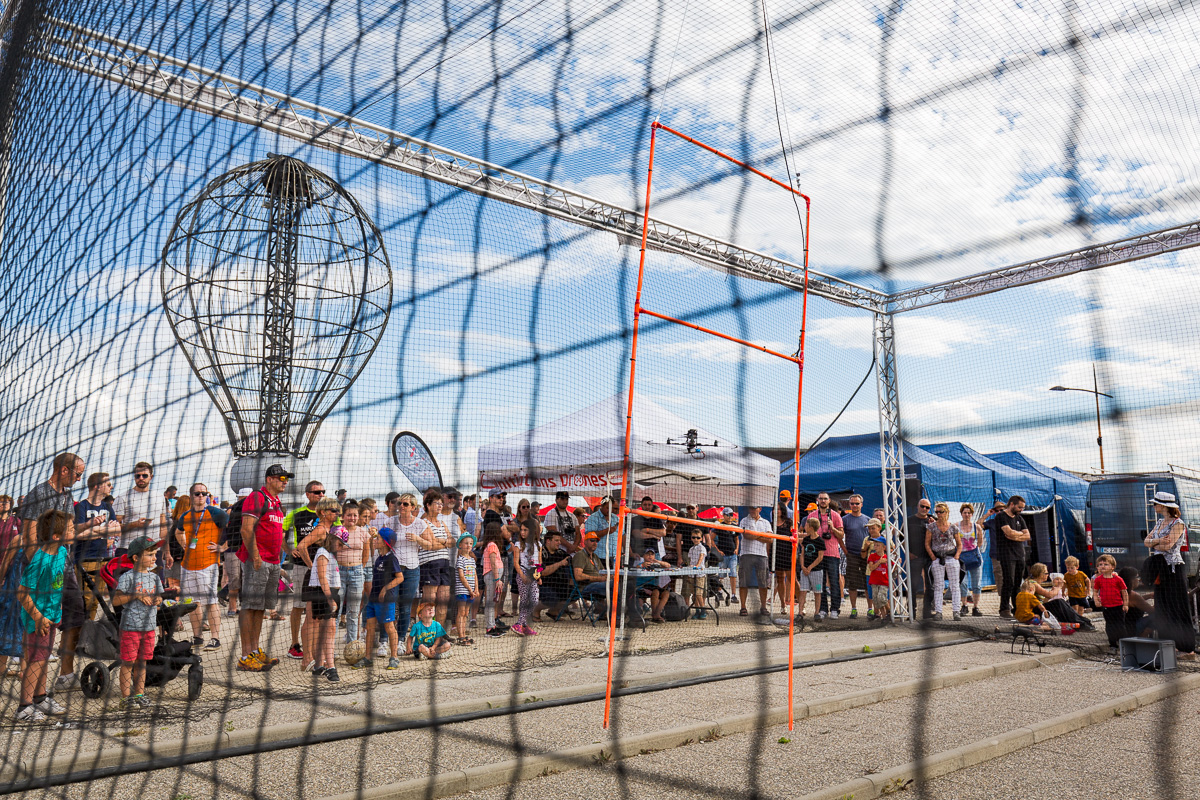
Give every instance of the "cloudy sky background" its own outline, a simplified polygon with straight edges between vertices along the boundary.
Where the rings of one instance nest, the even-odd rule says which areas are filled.
[[[786,180],[780,129],[798,186],[813,198],[811,261],[813,268],[885,290],[919,285],[1190,221],[1200,216],[1196,79],[1200,12],[1181,2],[768,2],[773,62],[769,64],[760,2],[605,0],[271,5],[231,0],[227,4],[147,3],[135,15],[110,4],[83,5],[75,22],[631,208],[644,197],[650,122],[656,118]],[[587,231],[313,147],[148,100],[107,83],[43,64],[35,67],[13,157],[26,201],[6,219],[10,284],[31,283],[38,315],[8,318],[2,427],[8,442],[3,471],[15,483],[32,481],[53,449],[78,448],[93,466],[124,475],[139,458],[154,459],[173,480],[222,482],[232,457],[219,416],[179,352],[161,309],[157,260],[179,207],[223,171],[274,152],[294,153],[343,182],[383,229],[393,270],[394,303],[387,334],[359,380],[325,423],[311,457],[312,473],[367,494],[407,487],[388,455],[393,435],[411,429],[428,441],[449,480],[470,484],[478,446],[553,419],[623,390],[638,253],[610,235]],[[1101,375],[1107,464],[1111,470],[1198,466],[1196,257],[1185,252],[897,317],[903,426],[917,443],[960,439],[981,452],[1018,449],[1045,463],[1082,471],[1097,467],[1092,398],[1080,393],[1049,393],[1050,385],[1090,386],[1093,362]],[[795,428],[796,371],[789,364],[657,323],[643,327],[638,389],[696,424],[753,446],[788,446]],[[787,194],[679,141],[660,139],[655,166],[654,215],[746,247],[800,262],[802,230]],[[800,332],[801,297],[775,286],[727,277],[685,259],[650,253],[645,306],[792,352]],[[872,363],[871,318],[863,312],[815,299],[810,302],[802,440],[807,446],[846,402]],[[869,379],[830,434],[878,430],[874,378]],[[60,130],[87,131],[55,147]]]

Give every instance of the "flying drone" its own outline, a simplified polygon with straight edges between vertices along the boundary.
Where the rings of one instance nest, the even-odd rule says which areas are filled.
[[[737,445],[721,445],[719,440],[701,441],[696,429],[689,429],[683,437],[669,437],[663,442],[648,441],[647,444],[661,444],[684,447],[687,453],[697,460],[705,458],[705,452],[700,448],[735,447]]]

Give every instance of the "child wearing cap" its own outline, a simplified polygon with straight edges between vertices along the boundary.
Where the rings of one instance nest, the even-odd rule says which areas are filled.
[[[144,695],[146,661],[152,658],[156,639],[157,608],[162,602],[163,583],[155,572],[158,543],[144,537],[140,537],[129,543],[128,554],[135,566],[118,577],[112,600],[114,606],[125,606],[120,622],[120,683],[122,695],[121,709],[150,706],[150,702]]]
[[[867,524],[871,553],[867,556],[868,583],[871,593],[871,604],[874,618],[881,621],[890,619],[890,585],[886,541],[883,536],[871,535],[880,533],[882,525],[878,520],[872,519]]]
[[[398,651],[398,633],[396,627],[396,604],[399,597],[399,587],[404,578],[401,566],[393,551],[396,538],[395,532],[391,528],[385,527],[378,531],[378,543],[379,555],[374,559],[368,600],[363,611],[366,643],[371,647],[376,640],[377,625],[382,624],[388,640],[389,661],[387,669],[392,670],[399,668]],[[369,667],[373,663],[368,656],[352,666],[356,669]]]
[[[456,598],[458,602],[456,625],[458,637],[455,644],[462,645],[473,645],[474,641],[467,636],[468,621],[471,616],[474,602],[480,595],[476,571],[476,564],[473,552],[475,541],[473,536],[466,534],[457,541],[458,551],[455,565],[456,579]]]

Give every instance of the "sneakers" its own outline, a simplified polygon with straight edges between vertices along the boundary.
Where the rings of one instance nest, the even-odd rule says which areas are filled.
[[[393,657],[389,659],[387,667],[388,670],[394,670],[399,669],[400,665],[399,658]]]
[[[487,629],[485,636],[491,638],[500,638],[504,636],[506,632],[505,630],[502,630],[497,627]]]
[[[815,620],[824,620],[826,617],[826,612],[818,611],[815,615]]]
[[[279,664],[279,659],[268,657],[264,650],[261,647],[257,650],[250,654],[260,661],[267,670]]]
[[[984,616],[984,615],[977,606],[972,610],[971,615],[975,617],[980,617]]]
[[[849,615],[849,618],[854,619],[858,618],[858,613],[857,609],[852,609]]]
[[[44,722],[47,718],[45,714],[34,705],[31,704],[20,709],[15,716],[16,722],[29,722],[33,723]]]
[[[519,636],[526,636],[529,629],[524,625],[517,623],[512,626],[510,630],[515,634]]]
[[[193,648],[198,648],[204,645],[204,639],[199,636],[193,636],[191,639],[191,644]]]
[[[386,643],[380,642],[376,650],[376,655],[379,657],[386,657],[388,654],[388,649]]]
[[[707,619],[707,611],[702,610],[698,614],[697,619],[703,621]],[[533,633],[536,635],[536,632]]]
[[[286,654],[288,658],[299,660],[303,659],[304,654],[300,644],[293,644],[288,650]]]
[[[829,613],[829,619],[839,619],[839,610],[831,610]]]
[[[957,621],[961,620],[961,614],[958,610],[953,613],[953,620]]]
[[[340,682],[341,680],[336,668],[328,668],[324,670],[324,675],[328,681],[333,682]]]
[[[356,670],[369,668],[372,666],[373,662],[371,658],[364,657],[351,666],[351,668]]]
[[[239,671],[252,672],[264,672],[269,669],[260,661],[255,657],[255,653],[242,657],[238,660],[236,669]]]
[[[474,618],[472,618],[469,622],[469,627],[472,628],[477,628],[478,626],[478,620]]]
[[[931,619],[935,621],[943,621],[943,614],[940,612],[936,612],[932,615]]]
[[[119,710],[129,710],[147,707],[150,705],[150,701],[142,694],[138,694],[122,698],[119,704]]]
[[[76,673],[72,672],[71,673],[61,674],[57,677],[52,688],[55,692],[62,691],[68,691],[80,688],[80,679]]]
[[[999,617],[1006,619],[1013,619],[1013,615],[1011,611],[1001,609],[999,613]]]
[[[964,603],[961,608],[959,613],[964,616],[968,614],[970,610],[967,604]]]
[[[221,645],[219,640],[215,638],[211,638],[204,648],[206,650],[214,650],[219,649]]]
[[[66,708],[48,695],[40,702],[33,705],[44,714],[48,716],[56,716],[66,714]]]

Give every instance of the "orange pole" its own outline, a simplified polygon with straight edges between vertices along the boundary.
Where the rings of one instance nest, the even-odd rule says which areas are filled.
[[[804,232],[804,286],[802,298],[802,319],[800,337],[798,367],[798,385],[793,486],[792,492],[793,516],[792,584],[789,588],[789,647],[788,670],[788,718],[789,730],[794,730],[793,698],[794,684],[794,626],[795,616],[794,597],[795,593],[797,553],[799,540],[798,529],[798,463],[800,455],[800,445],[806,328],[809,270],[809,228],[811,209],[811,201],[807,196],[801,195],[805,199],[806,213]]]
[[[799,364],[798,358],[780,353],[763,346],[685,321],[643,308],[641,313],[667,321],[679,324],[695,330],[746,346],[752,349],[766,353]]]
[[[717,530],[725,530],[744,534],[744,529],[739,526],[732,526],[706,520],[679,517],[655,512],[646,511],[639,508],[622,509],[624,513],[631,513],[639,516],[677,522],[699,527],[705,527]],[[763,538],[773,538],[779,540],[788,540],[792,537],[771,533],[755,533],[756,536]]]
[[[630,449],[632,429],[632,413],[641,303],[646,256],[654,154],[658,122],[651,125],[647,179],[638,274],[634,308],[633,331],[632,335],[623,462],[623,472],[616,545],[616,562],[614,566],[611,602],[609,618],[609,640],[603,727],[608,729],[610,716],[617,609],[620,594],[621,560],[623,555],[624,513],[627,504],[630,474]]]
[[[705,150],[710,152],[747,170],[787,190],[792,193],[809,200],[807,196],[792,187],[761,171],[710,146],[660,123],[654,123],[655,126]],[[807,255],[807,223],[805,233],[805,251]],[[807,257],[805,265],[807,277]]]

